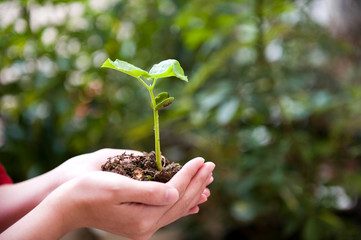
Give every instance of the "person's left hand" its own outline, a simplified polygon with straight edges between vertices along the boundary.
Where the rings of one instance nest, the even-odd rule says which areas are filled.
[[[138,155],[142,155],[143,153],[138,151],[121,149],[114,149],[106,148],[94,152],[80,155],[74,157],[68,160],[56,168],[51,171],[53,175],[53,179],[58,181],[57,185],[61,185],[67,181],[79,176],[85,173],[92,171],[101,171],[101,165],[105,163],[109,157],[114,157],[112,156],[120,155],[124,153]]]

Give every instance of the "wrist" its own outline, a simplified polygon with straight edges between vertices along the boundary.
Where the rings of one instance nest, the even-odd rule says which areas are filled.
[[[79,202],[77,198],[76,190],[77,180],[72,180],[65,183],[60,186],[49,195],[44,201],[44,207],[47,211],[51,213],[52,222],[57,224],[53,226],[58,229],[57,237],[61,237],[67,233],[81,227],[84,227],[83,221],[81,218],[82,215],[78,212],[81,210]]]
[[[52,236],[46,239],[59,239],[69,232],[81,227],[81,222],[79,218],[78,209],[78,205],[74,199],[73,194],[73,181],[70,181],[64,184],[63,184],[53,191],[39,206],[39,211],[44,213],[45,218],[40,221],[42,226],[38,226],[44,228],[47,233],[43,236]]]
[[[72,218],[72,214],[77,214],[73,212],[75,210],[68,198],[70,194],[67,190],[71,190],[71,186],[61,186],[50,194],[38,205],[22,218],[7,229],[1,234],[0,239],[35,239],[39,240],[54,239],[59,239],[67,233],[79,227],[77,219]]]

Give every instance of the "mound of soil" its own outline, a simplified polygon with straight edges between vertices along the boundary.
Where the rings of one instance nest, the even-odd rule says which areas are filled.
[[[161,171],[157,171],[155,151],[153,151],[149,153],[144,152],[141,156],[130,154],[123,153],[122,155],[119,155],[108,158],[106,163],[101,167],[102,170],[116,173],[132,178],[136,180],[145,181],[154,181],[166,183],[183,167],[177,163],[171,162],[167,159],[163,157],[162,160],[162,165],[163,167]]]

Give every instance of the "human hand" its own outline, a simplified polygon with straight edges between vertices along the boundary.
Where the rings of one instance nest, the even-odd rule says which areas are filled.
[[[107,158],[125,153],[127,154],[142,155],[143,153],[138,151],[122,149],[114,149],[106,148],[94,152],[80,155],[74,157],[68,160],[56,168],[52,172],[52,179],[57,180],[59,186],[67,181],[79,176],[85,173],[92,171],[101,171],[101,165],[104,164]]]
[[[39,204],[50,193],[64,183],[88,172],[95,171],[100,171],[102,163],[104,163],[108,157],[124,153],[142,154],[141,152],[117,149],[103,149],[95,152],[81,155],[74,157],[65,162],[58,167],[46,173],[19,183],[5,186],[3,185],[0,190],[0,210],[1,214],[0,221],[0,232],[16,222],[18,220]]]
[[[210,193],[206,186],[213,181],[212,172],[214,163],[204,163],[203,159],[197,158],[188,162],[167,184],[155,182],[142,182],[109,172],[90,172],[64,184],[47,197],[37,208],[41,209],[57,209],[52,215],[47,214],[47,220],[53,226],[59,226],[59,232],[46,234],[42,236],[60,236],[73,229],[81,227],[94,227],[133,239],[140,240],[147,239],[151,236],[160,228],[184,216],[198,212],[198,205],[206,200]],[[54,227],[50,227],[48,231],[55,231]],[[33,227],[27,231],[37,228]]]

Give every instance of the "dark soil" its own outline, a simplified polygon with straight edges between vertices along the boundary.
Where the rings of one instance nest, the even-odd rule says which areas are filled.
[[[141,156],[130,154],[123,153],[123,154],[108,158],[106,163],[101,167],[103,171],[107,171],[117,173],[137,180],[144,181],[154,181],[166,183],[182,168],[182,166],[173,162],[172,163],[167,159],[163,157],[162,162],[163,169],[160,171],[157,170],[155,152],[153,151],[149,153],[144,152]]]

